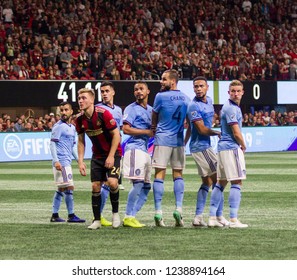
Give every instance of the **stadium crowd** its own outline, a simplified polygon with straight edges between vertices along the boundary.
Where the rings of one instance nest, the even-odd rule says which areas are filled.
[[[60,115],[52,113],[41,116],[37,116],[25,117],[25,115],[17,116],[16,119],[12,119],[8,114],[2,113],[0,117],[0,132],[31,132],[50,131],[55,123],[60,119]],[[270,112],[260,110],[253,113],[245,113],[243,116],[243,127],[276,126],[297,126],[297,111],[291,111],[282,113],[271,110]],[[220,120],[219,115],[215,113],[212,126],[215,127],[220,127]],[[74,123],[74,119],[72,119],[73,125]]]
[[[158,79],[165,69],[175,68],[179,71],[181,79],[189,80],[199,75],[203,75],[209,80],[231,80],[235,78],[242,80],[296,80],[297,58],[297,0],[233,0],[204,0],[200,1],[190,0],[152,0],[148,1],[118,0],[70,0],[66,1],[54,0],[0,0],[2,20],[0,24],[0,79],[32,79],[102,79],[119,80]]]

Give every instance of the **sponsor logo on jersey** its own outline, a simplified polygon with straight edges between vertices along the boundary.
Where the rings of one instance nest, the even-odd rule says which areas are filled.
[[[116,121],[113,119],[111,119],[110,122],[110,124],[114,126],[115,124],[116,126]]]

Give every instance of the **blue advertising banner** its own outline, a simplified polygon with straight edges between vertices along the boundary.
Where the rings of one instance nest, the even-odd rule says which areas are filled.
[[[52,159],[49,146],[50,140],[50,132],[31,132],[29,133],[0,133],[0,162],[25,161],[50,160]],[[297,151],[297,126],[288,126],[286,127],[244,127],[242,133],[246,143],[247,148],[246,152],[263,152],[286,151]],[[91,143],[87,136],[86,138],[86,147],[85,158],[90,159],[92,154],[91,149]],[[217,150],[218,137],[211,137],[212,147]],[[153,139],[150,140],[149,147],[149,152],[152,153],[153,149]],[[122,134],[122,144],[124,146],[128,136]],[[185,154],[190,155],[189,146],[187,145]]]

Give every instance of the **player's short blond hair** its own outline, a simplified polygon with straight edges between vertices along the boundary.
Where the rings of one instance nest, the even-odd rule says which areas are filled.
[[[78,95],[82,94],[83,93],[88,93],[94,97],[95,97],[95,91],[91,88],[83,88],[79,90],[78,91]]]
[[[229,89],[233,86],[241,86],[243,89],[243,85],[241,81],[237,80],[232,80],[230,84],[229,85]]]

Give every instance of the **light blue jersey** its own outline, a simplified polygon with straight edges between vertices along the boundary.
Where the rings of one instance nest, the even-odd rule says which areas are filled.
[[[151,125],[152,107],[149,105],[145,108],[137,103],[135,102],[129,105],[128,105],[124,111],[124,113],[123,122],[130,125],[132,128],[141,129],[150,129]],[[149,136],[145,135],[141,135],[135,136],[137,135],[129,137],[127,141],[126,139],[125,152],[129,150],[135,149],[139,149],[145,152],[149,151],[148,150],[148,146]]]
[[[100,106],[109,111],[110,112],[117,123],[117,126],[120,131],[123,125],[123,121],[122,110],[119,106],[115,105],[112,106],[114,107],[111,107],[106,104],[102,102],[95,105],[96,106]]]
[[[187,107],[190,101],[189,97],[181,91],[177,90],[170,90],[172,91],[159,92],[155,98],[153,107],[153,111],[158,114],[158,118],[154,145],[174,147],[184,146],[184,123],[187,111]]]
[[[205,127],[212,128],[212,122],[214,114],[214,109],[213,104],[211,98],[207,96],[207,99],[205,103],[195,97],[191,102],[188,107],[187,114],[190,122],[191,128],[191,138],[189,146],[191,153],[201,152],[211,147],[210,136],[204,135],[200,135],[194,124],[194,122],[198,121],[203,120]]]
[[[223,106],[221,112],[221,137],[218,143],[218,152],[225,150],[231,150],[239,148],[239,146],[234,137],[231,128],[232,124],[238,124],[241,131],[242,125],[242,113],[240,108],[237,104],[230,100],[228,100]]]
[[[75,126],[71,124],[67,124],[67,123],[61,120],[59,120],[53,127],[51,134],[51,141],[55,143],[56,148],[55,150],[57,157],[58,161],[60,162],[62,166],[67,166],[71,165],[72,157],[72,155],[77,155],[76,136],[76,131]],[[54,161],[55,155],[53,155],[53,163],[54,165]]]

